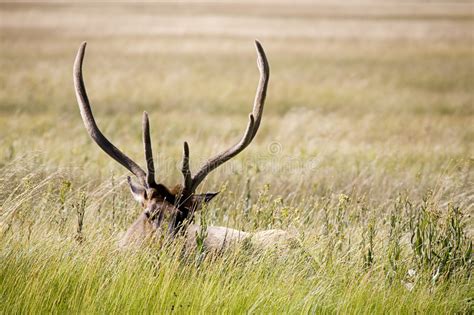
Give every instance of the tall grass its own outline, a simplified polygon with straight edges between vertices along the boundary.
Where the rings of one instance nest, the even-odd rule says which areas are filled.
[[[3,312],[79,312],[83,313],[124,312],[298,312],[468,312],[472,307],[472,241],[467,234],[465,213],[452,205],[441,207],[429,192],[421,201],[413,201],[402,194],[385,205],[386,211],[355,195],[324,196],[288,205],[279,197],[268,195],[268,188],[261,191],[246,215],[248,219],[242,226],[248,230],[277,227],[293,230],[295,241],[289,251],[280,250],[261,252],[245,244],[217,256],[200,252],[184,252],[181,240],[163,246],[137,250],[119,251],[116,242],[126,223],[116,219],[125,214],[123,208],[114,209],[117,204],[128,206],[128,195],[109,191],[99,204],[89,201],[97,198],[96,193],[112,189],[109,182],[92,188],[77,187],[59,174],[52,176],[28,174],[19,180],[15,193],[23,202],[13,202],[14,198],[7,199],[2,210],[2,240],[0,277]],[[205,213],[207,220],[216,221],[228,201],[224,199]],[[245,208],[243,203],[240,208],[225,211],[226,215],[238,218]]]
[[[0,288],[0,313],[7,313],[277,313],[472,313],[473,153],[473,110],[472,15],[467,4],[413,3],[403,5],[366,3],[360,6],[325,4],[189,4],[91,5],[0,4]],[[124,170],[96,147],[84,132],[72,89],[71,69],[75,51],[83,40],[90,41],[84,67],[86,82],[98,124],[116,145],[141,164],[140,111],[149,111],[159,181],[169,185],[181,181],[178,164],[183,140],[190,141],[192,169],[237,139],[244,128],[258,79],[252,42],[256,36],[264,44],[272,70],[268,98],[261,127],[255,141],[243,154],[210,175],[201,189],[222,192],[196,220],[205,224],[227,226],[252,232],[272,228],[286,229],[296,237],[290,248],[262,252],[246,243],[215,256],[202,249],[191,253],[183,251],[183,240],[131,251],[118,251],[117,241],[141,210],[129,195]]]

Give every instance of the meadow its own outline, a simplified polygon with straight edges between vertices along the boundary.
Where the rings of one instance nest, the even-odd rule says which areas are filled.
[[[474,197],[473,168],[474,146],[474,4],[470,2],[303,2],[224,2],[139,3],[0,3],[0,313],[184,313],[469,313],[473,312],[472,255]],[[149,112],[158,180],[171,186],[181,181],[179,166],[183,141],[190,142],[193,170],[209,157],[233,144],[244,130],[258,80],[253,39],[262,41],[271,67],[270,84],[262,124],[254,141],[243,153],[210,175],[200,189],[222,192],[195,220],[208,225],[222,225],[253,232],[276,227],[294,233],[296,241],[290,251],[261,251],[243,246],[215,256],[201,251],[183,254],[182,241],[135,251],[118,251],[117,240],[142,210],[129,193],[126,181],[127,171],[101,151],[87,135],[78,111],[72,80],[73,60],[81,42],[89,42],[83,72],[97,123],[114,144],[144,166],[141,136],[141,113]]]

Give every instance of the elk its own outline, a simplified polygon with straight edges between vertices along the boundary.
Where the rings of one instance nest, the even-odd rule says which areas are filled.
[[[97,126],[86,91],[82,73],[82,67],[87,42],[82,43],[77,53],[73,69],[73,76],[76,96],[83,122],[89,135],[103,151],[133,174],[136,178],[136,183],[127,177],[131,192],[135,200],[140,203],[144,210],[121,238],[119,243],[121,247],[136,244],[143,244],[145,240],[152,240],[164,235],[172,239],[177,233],[184,233],[186,241],[186,246],[194,246],[198,233],[205,232],[204,247],[210,250],[220,250],[233,243],[249,240],[258,246],[267,247],[288,238],[287,232],[280,230],[268,230],[254,233],[250,233],[226,227],[214,226],[208,226],[204,232],[201,226],[193,223],[194,214],[201,209],[204,204],[209,202],[219,193],[211,192],[200,194],[196,193],[197,188],[211,172],[243,151],[252,141],[255,137],[261,122],[269,79],[269,65],[263,48],[259,42],[255,41],[257,53],[257,63],[260,75],[254,103],[245,132],[239,142],[210,159],[193,175],[190,169],[190,152],[188,143],[184,141],[181,172],[183,177],[183,183],[169,189],[163,184],[155,182],[155,172],[150,135],[150,126],[147,112],[143,112],[142,125],[142,130],[146,171],[110,142],[103,134]]]

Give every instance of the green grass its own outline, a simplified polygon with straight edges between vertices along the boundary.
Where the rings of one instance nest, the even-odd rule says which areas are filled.
[[[471,4],[412,3],[401,6],[366,2],[362,5],[308,4],[190,4],[92,5],[0,4],[0,221],[0,313],[245,313],[469,313],[473,310],[472,279],[474,112],[473,14]],[[224,225],[252,232],[277,227],[296,235],[292,249],[284,252],[260,252],[245,245],[217,256],[183,251],[180,242],[134,251],[118,251],[117,240],[141,211],[130,196],[125,181],[126,171],[100,151],[86,135],[76,104],[72,82],[72,65],[78,45],[86,39],[89,43],[84,66],[86,84],[98,124],[111,141],[142,165],[141,111],[149,111],[158,180],[170,186],[180,181],[179,164],[183,140],[190,142],[192,170],[197,168],[205,159],[233,143],[243,131],[258,79],[252,40],[261,39],[271,65],[270,87],[262,125],[254,142],[246,151],[208,177],[201,190],[222,190],[203,215],[209,225]],[[83,229],[78,233],[78,220],[84,214]]]

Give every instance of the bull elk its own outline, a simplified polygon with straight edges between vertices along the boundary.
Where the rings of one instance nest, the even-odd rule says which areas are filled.
[[[115,146],[105,137],[96,124],[87,95],[82,73],[82,67],[86,46],[85,42],[81,44],[76,57],[73,70],[74,83],[77,100],[84,125],[90,136],[102,150],[132,173],[136,178],[136,183],[128,176],[128,183],[134,199],[140,203],[144,210],[126,232],[120,241],[120,245],[142,244],[146,240],[152,240],[164,235],[173,237],[178,233],[184,233],[187,246],[193,246],[196,242],[196,235],[203,232],[207,236],[204,240],[204,246],[208,249],[220,250],[229,244],[247,240],[258,246],[267,247],[288,238],[287,232],[280,230],[268,230],[255,233],[250,233],[220,226],[208,226],[205,231],[198,225],[193,223],[194,213],[202,208],[204,204],[209,202],[219,193],[213,192],[201,194],[195,193],[198,187],[210,172],[237,155],[247,147],[255,137],[261,121],[269,78],[269,67],[265,53],[260,43],[256,40],[257,60],[260,76],[252,112],[249,116],[249,120],[245,131],[239,142],[208,160],[193,176],[189,162],[190,154],[188,142],[184,142],[181,172],[183,177],[183,183],[170,190],[163,184],[155,182],[155,173],[150,134],[150,128],[148,114],[144,111],[142,122],[144,152],[146,163],[146,171]]]

